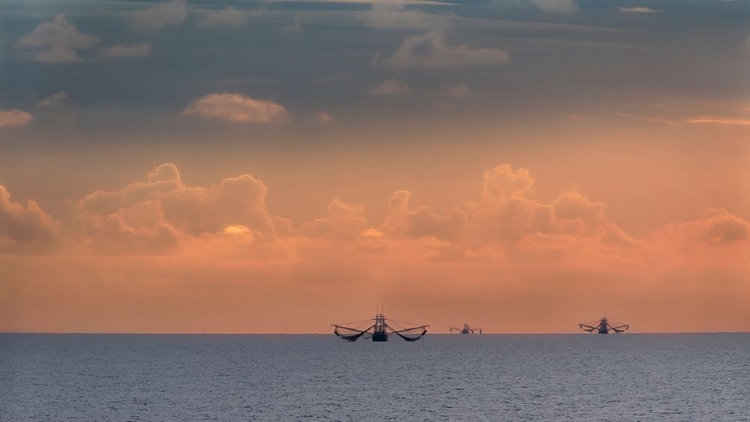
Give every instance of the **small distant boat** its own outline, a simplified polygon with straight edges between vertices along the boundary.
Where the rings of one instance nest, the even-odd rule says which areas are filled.
[[[467,323],[464,323],[462,328],[452,327],[450,327],[450,332],[452,333],[457,332],[461,334],[474,334],[477,330],[481,335],[482,333],[482,328],[474,328],[470,327]]]
[[[579,326],[582,330],[591,333],[603,334],[607,334],[611,331],[615,333],[622,333],[629,329],[629,325],[623,324],[611,323],[605,316],[597,322],[585,324],[580,322]]]
[[[331,324],[334,329],[334,334],[340,338],[349,342],[353,342],[362,337],[366,338],[370,338],[375,342],[383,342],[388,341],[389,334],[394,334],[409,342],[417,341],[426,334],[428,325],[416,325],[409,323],[393,320],[387,320],[383,313],[379,312],[373,319],[350,323],[343,325]],[[388,321],[401,324],[412,325],[412,327],[400,328],[392,326]],[[363,324],[365,322],[372,325],[364,329],[357,328],[357,324]]]

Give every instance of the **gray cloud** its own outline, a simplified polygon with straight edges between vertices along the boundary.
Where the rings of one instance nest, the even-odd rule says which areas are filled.
[[[425,34],[406,38],[392,56],[382,60],[382,64],[386,65],[397,70],[405,70],[413,68],[445,68],[466,67],[484,65],[502,65],[508,63],[509,57],[507,53],[502,50],[485,48],[474,48],[464,45],[449,46],[444,44],[442,32],[434,31]],[[377,54],[372,64],[381,64],[381,59]]]
[[[531,0],[531,3],[545,13],[568,14],[578,11],[578,4],[573,0]]]
[[[178,25],[185,21],[187,14],[187,8],[184,0],[173,0],[169,2],[159,4],[149,9],[133,12],[131,26],[136,29],[157,30],[162,29],[168,25]]]
[[[128,45],[124,44],[120,44],[104,48],[102,52],[103,56],[109,58],[136,58],[150,55],[152,51],[151,43],[145,43],[143,44],[132,44]]]
[[[285,32],[299,32],[303,31],[303,29],[301,25],[301,16],[297,15],[292,23],[286,25],[281,29]]]
[[[649,8],[650,7],[620,7],[617,9],[621,12],[634,13],[661,13],[662,11]]]
[[[201,17],[198,23],[198,26],[203,27],[225,27],[234,28],[246,25],[253,12],[245,10],[238,10],[233,7],[229,7],[219,10],[205,10],[200,12]]]
[[[396,95],[407,95],[412,93],[411,88],[404,82],[396,78],[387,80],[380,84],[371,88],[368,92],[371,95],[379,96]]]
[[[254,99],[241,94],[223,93],[213,93],[192,101],[180,114],[185,115],[192,115],[212,119],[238,123],[246,123],[267,124],[280,122],[288,118],[288,112],[284,106],[270,101]]]
[[[21,47],[43,49],[34,56],[36,61],[48,63],[68,63],[77,62],[81,60],[77,50],[82,49],[89,49],[93,47],[99,42],[99,37],[92,35],[82,34],[76,27],[67,20],[64,14],[57,14],[52,21],[39,24],[32,32],[20,39],[18,43]]]
[[[390,1],[388,2],[376,2],[371,4],[372,10],[365,12],[364,17],[365,26],[388,29],[393,28],[420,29],[434,29],[446,26],[447,22],[446,17],[411,9],[408,10],[404,8],[409,4],[405,1]]]
[[[36,104],[37,107],[53,107],[60,106],[68,98],[68,94],[61,91],[54,94],[48,96],[43,99]]]

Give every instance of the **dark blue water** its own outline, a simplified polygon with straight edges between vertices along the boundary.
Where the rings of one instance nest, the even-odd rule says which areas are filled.
[[[320,419],[343,420],[722,420],[733,421],[750,420],[750,334],[500,335],[427,335],[423,340],[410,344],[395,338],[387,343],[341,342],[332,335],[32,335],[0,334],[0,420],[283,420]]]

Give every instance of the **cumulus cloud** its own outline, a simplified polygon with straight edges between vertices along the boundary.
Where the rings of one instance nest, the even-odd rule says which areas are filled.
[[[109,58],[136,58],[150,55],[152,51],[152,47],[150,43],[144,43],[142,44],[120,44],[104,48],[102,51],[103,56]]]
[[[37,107],[56,107],[61,105],[68,99],[68,94],[61,91],[54,94],[48,96],[43,99],[36,104]]]
[[[324,218],[313,220],[302,225],[302,233],[307,236],[332,238],[337,239],[354,239],[362,237],[368,223],[364,215],[364,208],[361,206],[352,206],[338,200],[330,202],[328,209],[328,216]]]
[[[288,118],[288,113],[285,107],[272,101],[254,99],[237,93],[213,93],[192,101],[181,113],[181,115],[192,115],[210,119],[220,120],[238,123],[248,123],[265,124],[278,123]]]
[[[32,115],[29,113],[21,110],[15,109],[10,109],[8,110],[0,110],[0,128],[19,128],[27,125],[31,123],[33,119]]]
[[[252,11],[242,10],[238,10],[231,6],[226,8],[217,10],[204,10],[200,12],[200,19],[197,26],[204,27],[229,28],[240,27],[246,25],[252,14]]]
[[[648,7],[620,7],[617,9],[621,12],[632,13],[661,13],[661,11],[659,10],[652,9]]]
[[[499,49],[481,48],[474,48],[464,45],[449,46],[444,44],[442,32],[434,31],[419,36],[407,37],[393,55],[385,59],[381,59],[379,53],[373,60],[373,64],[383,64],[397,70],[406,70],[416,68],[441,68],[464,67],[487,65],[502,65],[508,63],[509,57],[507,53]]]
[[[187,7],[184,0],[170,0],[172,1],[162,3],[147,9],[133,12],[132,17],[131,26],[135,29],[156,30],[160,30],[169,25],[178,25],[184,22],[187,16]]]
[[[369,89],[368,94],[376,96],[401,95],[407,95],[412,93],[411,88],[404,82],[398,79],[393,78],[385,81],[380,84]]]
[[[528,169],[520,168],[515,171],[507,164],[497,166],[484,174],[484,181],[482,195],[482,201],[502,201],[517,197],[524,197],[534,183],[534,179],[530,175]]]
[[[81,60],[77,50],[93,48],[99,41],[98,37],[81,33],[76,27],[67,20],[64,14],[57,14],[52,21],[39,24],[33,31],[20,39],[18,43],[21,47],[42,49],[34,55],[35,61],[50,63],[68,63],[77,62]]]
[[[464,239],[467,222],[467,215],[461,210],[456,208],[447,216],[438,215],[430,206],[424,206],[411,210],[408,205],[410,193],[406,191],[397,191],[390,200],[388,213],[381,232],[395,236],[406,236],[414,238],[432,237],[437,239],[457,242]]]
[[[10,194],[4,186],[0,185],[0,247],[9,242],[22,245],[35,244],[47,244],[53,241],[57,234],[58,229],[57,225],[48,214],[41,210],[37,204],[33,201],[28,201],[26,206],[12,201]]]
[[[663,231],[667,236],[672,237],[681,242],[688,242],[690,241],[722,246],[736,244],[750,240],[750,223],[730,213],[725,209],[708,209],[702,214],[698,220],[679,224],[673,224],[666,227]]]
[[[179,236],[176,230],[168,224],[158,223],[153,227],[143,227],[135,228],[131,226],[119,214],[113,214],[105,217],[91,216],[82,219],[82,225],[87,236],[86,243],[94,250],[99,253],[110,254],[126,254],[149,255],[167,252],[176,250],[179,244]]]
[[[83,198],[77,205],[80,217],[96,216],[103,220],[115,214],[132,229],[157,229],[160,225],[173,227],[191,235],[197,236],[203,233],[221,233],[225,227],[232,225],[242,225],[258,232],[271,233],[275,229],[265,209],[265,197],[267,189],[264,183],[247,174],[225,179],[218,184],[210,187],[191,187],[183,184],[178,169],[172,164],[162,164],[149,174],[146,182],[133,182],[117,192],[97,191]],[[137,217],[145,214],[151,217],[144,219]],[[142,211],[149,210],[148,214]]]

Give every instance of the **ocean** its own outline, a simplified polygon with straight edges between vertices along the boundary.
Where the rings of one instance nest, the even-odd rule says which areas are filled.
[[[351,344],[332,335],[224,335],[0,334],[0,421],[240,421],[253,420],[286,421],[311,420],[374,421],[384,420],[435,421],[597,420],[628,421],[644,420],[750,421],[750,334],[494,335],[429,335],[411,344],[394,337],[384,344],[361,339]]]

